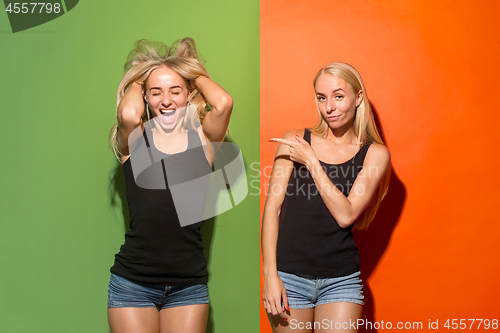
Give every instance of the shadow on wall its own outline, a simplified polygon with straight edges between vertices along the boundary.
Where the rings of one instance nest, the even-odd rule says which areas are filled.
[[[121,210],[123,217],[125,231],[130,231],[130,219],[126,193],[125,181],[122,166],[118,161],[115,167],[110,173],[109,185],[110,206],[114,209]],[[214,227],[216,218],[214,217],[205,221],[205,222],[201,229],[203,237],[204,253],[207,260],[208,271],[210,272],[210,253],[212,246],[212,240],[214,231]],[[209,302],[209,313],[206,333],[213,333],[213,310],[211,305]],[[118,253],[119,249],[118,247],[115,252]]]
[[[375,302],[372,292],[368,283],[369,278],[377,266],[380,259],[387,249],[389,243],[394,229],[399,220],[406,197],[406,188],[397,175],[396,171],[393,167],[388,193],[380,205],[376,216],[367,231],[358,231],[354,232],[356,243],[360,254],[361,266],[361,277],[364,282],[364,295],[365,297],[362,318],[367,322],[375,322]],[[371,105],[375,121],[380,134],[385,144],[390,148],[390,146],[386,140],[375,108]],[[377,332],[375,328],[369,329],[363,326],[359,328],[359,332]]]

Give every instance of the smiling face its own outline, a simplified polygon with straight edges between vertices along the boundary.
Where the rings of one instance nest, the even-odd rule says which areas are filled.
[[[354,122],[354,118],[357,106],[361,103],[363,96],[362,91],[356,92],[354,91],[353,87],[340,77],[329,74],[323,74],[318,77],[315,85],[316,95],[318,108],[323,118],[331,129],[338,129],[347,126],[353,127]]]
[[[187,105],[189,94],[185,81],[181,76],[171,69],[165,66],[153,70],[146,81],[146,94],[145,98],[149,105],[154,117],[158,117],[160,126],[166,131],[171,131],[182,123],[185,113],[184,107]]]

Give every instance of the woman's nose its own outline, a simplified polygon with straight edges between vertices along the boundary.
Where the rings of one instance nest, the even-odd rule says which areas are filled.
[[[169,94],[165,94],[162,101],[163,105],[168,107],[169,106],[172,104],[172,99],[170,95]]]
[[[330,100],[327,100],[326,106],[326,110],[327,112],[331,112],[335,110],[336,107],[334,101],[329,99]]]

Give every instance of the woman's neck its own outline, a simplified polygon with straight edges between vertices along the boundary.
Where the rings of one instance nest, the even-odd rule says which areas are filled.
[[[172,129],[167,130],[163,128],[160,124],[158,120],[154,119],[154,125],[152,129],[153,132],[160,137],[171,139],[173,139],[178,136],[183,135],[185,135],[186,131],[186,129],[183,125],[183,121],[181,121]]]
[[[153,142],[156,148],[162,152],[166,154],[174,154],[178,153],[183,152],[187,149],[188,145],[188,139],[187,130],[182,126],[180,126],[175,128],[170,131],[166,131],[160,127],[154,127],[152,130],[152,136]]]
[[[335,129],[329,128],[327,132],[326,139],[331,141],[337,144],[348,143],[353,144],[357,144],[357,137],[354,130],[353,124],[346,124],[346,126],[339,128]]]

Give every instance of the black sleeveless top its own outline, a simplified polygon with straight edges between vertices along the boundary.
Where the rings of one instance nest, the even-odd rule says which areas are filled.
[[[142,173],[134,178],[131,159],[133,155],[122,165],[123,169],[130,216],[130,230],[125,235],[125,242],[121,247],[110,270],[113,273],[134,281],[151,284],[174,285],[189,285],[208,282],[208,276],[206,262],[200,229],[204,222],[201,218],[197,220],[202,222],[193,223],[182,227],[174,203],[171,189],[175,182],[187,182],[186,175],[191,179],[196,179],[211,173],[212,169],[205,156],[198,133],[194,130],[188,130],[188,147],[185,152],[171,155],[159,151],[151,142],[152,134],[151,130],[146,128],[143,134],[144,150],[152,156],[161,156],[160,160],[149,167]],[[140,187],[140,177],[144,174],[150,173],[158,174],[158,170],[162,178],[149,188]],[[200,187],[198,182],[196,189],[197,194],[190,198],[195,211],[204,205],[204,201],[200,203],[200,193],[207,193],[209,184],[208,182]],[[175,180],[175,174],[181,175],[179,179]]]
[[[321,278],[346,276],[357,272],[360,268],[358,251],[351,231],[353,224],[346,228],[341,228],[327,209],[308,170],[304,165],[294,162],[293,170],[288,184],[285,198],[282,208],[277,245],[277,270],[298,275]],[[347,197],[354,182],[363,165],[366,154],[371,143],[364,144],[353,158],[341,164],[329,164],[319,161],[333,184]],[[304,138],[310,145],[311,141],[311,133],[307,128],[304,133]]]

